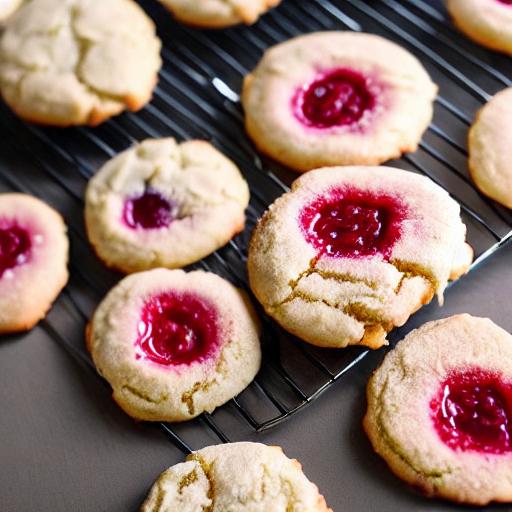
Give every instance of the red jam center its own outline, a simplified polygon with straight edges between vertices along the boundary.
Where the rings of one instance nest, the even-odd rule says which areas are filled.
[[[176,211],[176,206],[156,191],[146,190],[143,195],[127,199],[124,206],[123,217],[126,224],[131,228],[155,229],[169,226],[175,217]]]
[[[396,197],[374,194],[353,189],[333,190],[328,196],[322,196],[303,209],[301,216],[301,225],[307,241],[320,251],[320,255],[326,254],[333,257],[361,257],[382,254],[386,259],[390,257],[393,246],[400,237],[401,233],[401,224],[405,216],[405,208]]]
[[[512,0],[497,0],[501,3],[509,6],[512,5]]]
[[[372,109],[375,105],[375,97],[369,89],[367,78],[362,74],[350,69],[341,68],[322,75],[321,77],[299,90],[294,99],[294,108],[296,116],[306,125],[318,128],[328,128],[334,126],[340,126],[351,125],[359,121],[365,112]]]
[[[17,225],[10,225],[12,226],[1,228],[0,226],[0,279],[5,272],[5,271],[25,263],[28,259],[30,255],[31,241],[28,231]]]
[[[136,343],[137,351],[137,358],[143,357],[159,364],[169,366],[200,362],[215,354],[219,344],[219,330],[217,322],[217,313],[213,306],[198,296],[191,293],[167,292],[153,297],[146,302],[143,309],[138,327],[139,335]]]
[[[442,383],[438,396],[433,399],[430,404],[435,427],[441,439],[451,448],[455,450],[473,450],[485,453],[501,454],[512,451],[512,384],[505,383],[498,374],[476,369],[452,374]]]

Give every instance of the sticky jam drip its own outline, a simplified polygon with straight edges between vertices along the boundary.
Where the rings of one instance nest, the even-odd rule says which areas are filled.
[[[401,226],[406,214],[406,208],[397,197],[385,195],[379,195],[364,191],[354,189],[332,190],[329,194],[318,198],[302,210],[300,220],[303,232],[307,241],[317,249],[320,255],[328,255],[332,257],[364,257],[380,254],[388,260],[394,246],[401,236]]]
[[[171,366],[203,361],[216,354],[219,346],[219,335],[218,318],[216,310],[212,305],[202,298],[192,293],[172,292],[167,292],[152,297],[145,303],[140,318],[138,328],[138,337],[136,343],[136,356],[139,360],[141,357],[162,365]]]
[[[127,199],[124,204],[123,217],[125,223],[131,228],[157,229],[169,226],[176,217],[177,211],[176,205],[154,190],[148,189],[141,195]]]
[[[294,96],[293,103],[295,115],[303,124],[317,128],[329,128],[335,126],[350,126],[358,122],[366,112],[373,109],[376,103],[375,94],[370,90],[367,77],[361,73],[348,68],[340,68],[321,75],[311,83],[299,89]]]
[[[433,421],[438,434],[444,443],[454,450],[459,451],[466,451],[470,450],[484,453],[501,454],[512,451],[512,384],[504,382],[500,375],[480,369],[470,369],[472,370],[454,372],[442,383],[437,396],[432,400],[430,405]]]
[[[30,257],[31,247],[31,238],[28,231],[16,224],[11,224],[3,228],[0,222],[0,279],[6,271],[18,266],[22,265],[28,261]]]

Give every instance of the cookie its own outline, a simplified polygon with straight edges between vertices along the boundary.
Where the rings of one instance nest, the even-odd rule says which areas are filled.
[[[5,31],[0,41],[0,91],[6,102],[18,115],[27,120],[43,124],[60,126],[79,125],[96,125],[126,109],[137,111],[150,100],[161,64],[160,51],[161,44],[155,33],[155,26],[138,5],[132,0],[31,0],[8,20]]]
[[[512,55],[512,1],[508,0],[447,0],[446,5],[449,12],[458,28],[467,36],[476,42],[491,49]]]
[[[244,79],[242,99],[245,113],[246,130],[259,150],[281,163],[297,171],[304,171],[323,166],[348,165],[373,165],[398,157],[405,152],[415,151],[423,133],[431,121],[433,113],[433,101],[437,92],[437,87],[417,59],[404,49],[394,43],[376,35],[348,32],[320,32],[294,38],[267,50],[254,71]]]
[[[110,291],[97,309],[87,330],[87,345],[98,371],[112,386],[114,399],[131,417],[143,420],[180,421],[190,419],[206,411],[210,412],[242,391],[253,379],[260,367],[259,325],[254,311],[245,295],[226,281],[214,274],[201,271],[186,273],[180,270],[156,269],[126,277]]]
[[[512,145],[512,88],[508,88],[495,95],[479,112],[476,119],[469,132],[469,167],[472,178],[481,192],[508,208],[512,208],[512,169],[510,161],[510,149]]]
[[[199,512],[205,510],[212,512],[333,512],[327,506],[317,487],[306,478],[298,461],[285,456],[281,448],[252,442],[241,442],[206,447],[193,453],[187,457],[187,461],[173,466],[159,476],[142,507],[140,512]]]
[[[472,260],[472,251],[465,241],[466,226],[461,222],[459,205],[442,189],[427,178],[407,171],[386,167],[337,167],[311,171],[294,182],[290,191],[272,204],[255,229],[250,243],[248,263],[249,279],[252,290],[265,309],[284,329],[314,345],[339,348],[355,344],[377,348],[387,343],[386,334],[395,327],[403,325],[412,313],[431,300],[435,293],[441,302],[448,280],[466,272]]]
[[[512,501],[512,373],[512,336],[489,320],[464,314],[428,323],[413,331],[390,352],[370,379],[367,390],[368,408],[364,421],[364,427],[376,452],[383,457],[396,475],[428,495],[475,505],[484,505],[492,501],[507,502]]]
[[[0,0],[0,22],[2,22],[10,16],[20,7],[24,0]]]
[[[176,19],[182,22],[193,26],[205,28],[222,28],[242,23],[249,25],[255,23],[262,14],[279,4],[282,0],[203,0],[199,2],[194,0],[160,0],[160,2],[172,12]]]
[[[2,193],[0,197],[0,334],[28,330],[43,318],[67,282],[68,278],[67,266],[69,245],[64,222],[57,212],[41,201],[29,195],[14,193]]]
[[[249,201],[248,186],[234,163],[205,141],[189,141],[179,144],[172,138],[147,140],[120,154],[105,164],[89,183],[86,192],[85,216],[88,236],[98,255],[106,264],[127,273],[158,267],[178,268],[197,261],[226,244],[234,235],[243,230],[245,222],[245,210]]]

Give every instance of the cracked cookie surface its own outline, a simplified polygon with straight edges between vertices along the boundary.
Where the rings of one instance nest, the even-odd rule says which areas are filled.
[[[421,64],[413,55],[394,43],[376,35],[350,32],[319,32],[294,38],[267,50],[254,71],[245,78],[242,93],[246,130],[260,151],[292,169],[301,172],[323,166],[344,165],[374,165],[399,156],[405,152],[415,151],[423,133],[431,121],[437,88]]]
[[[60,214],[38,199],[29,195],[13,193],[0,194],[0,333],[22,331],[32,328],[44,316],[67,282],[68,278],[67,264],[69,244],[66,232],[66,227]]]
[[[137,419],[155,421],[183,421],[194,417],[205,411],[210,412],[242,391],[253,379],[260,367],[261,355],[259,340],[259,324],[252,306],[245,294],[215,274],[199,271],[187,273],[180,270],[156,269],[128,276],[112,289],[98,307],[87,329],[87,345],[98,371],[112,386],[114,399],[128,414]]]
[[[146,140],[115,157],[104,165],[89,183],[86,193],[85,217],[88,236],[98,255],[106,264],[127,273],[158,267],[177,268],[197,261],[226,244],[234,235],[243,230],[245,222],[245,210],[249,201],[249,188],[235,164],[206,141],[189,141],[179,144],[172,138]]]
[[[140,512],[327,512],[333,512],[327,506],[317,487],[306,478],[298,461],[286,457],[280,447],[263,445],[259,443],[241,442],[206,447],[189,455],[186,462],[173,466],[160,475],[150,492]]]
[[[82,125],[96,125],[126,109],[139,110],[150,100],[160,66],[160,40],[156,37],[154,24],[133,0],[31,0],[9,19],[0,41],[0,90],[7,104],[20,116],[30,121],[57,126]]]
[[[285,194],[271,205],[254,231],[249,248],[248,269],[251,288],[265,309],[284,329],[314,345],[339,348],[354,344],[377,348],[387,343],[386,335],[393,327],[403,325],[411,314],[437,294],[441,302],[448,279],[455,279],[468,269],[472,258],[472,250],[465,242],[466,226],[461,222],[459,205],[442,189],[427,178],[402,170],[386,167],[340,167],[317,169],[306,174],[294,182],[291,192]]]
[[[282,0],[203,0],[199,1],[195,0],[159,0],[162,4],[168,8],[179,21],[195,26],[205,28],[221,28],[243,23],[249,25],[255,23],[261,15],[271,8],[277,6]]]
[[[512,4],[506,0],[447,0],[446,5],[449,12],[458,28],[474,41],[491,49],[506,53],[512,56]]]
[[[480,110],[469,132],[469,168],[473,179],[477,186],[484,194],[507,207],[512,209],[512,168],[510,164],[510,148],[512,144],[512,87],[498,93]]]
[[[475,505],[483,505],[493,501],[512,502],[512,484],[510,478],[512,463],[512,336],[490,320],[463,314],[428,323],[411,332],[389,353],[370,379],[367,389],[368,407],[364,422],[364,427],[376,452],[384,458],[394,473],[411,485],[429,495]]]

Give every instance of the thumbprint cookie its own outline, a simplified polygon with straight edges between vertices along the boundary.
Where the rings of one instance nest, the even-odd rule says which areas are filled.
[[[150,100],[161,64],[160,53],[161,44],[155,33],[155,25],[133,0],[30,0],[9,19],[0,41],[0,90],[5,101],[18,115],[27,120],[43,124],[60,126],[79,125],[96,125],[126,109],[137,111]]]
[[[285,194],[272,204],[257,225],[250,242],[248,268],[251,288],[267,313],[289,332],[314,345],[339,348],[354,344],[377,348],[387,343],[386,334],[395,327],[403,325],[412,314],[436,294],[441,302],[448,279],[455,279],[467,270],[472,258],[472,250],[465,242],[466,227],[461,220],[459,205],[442,189],[427,178],[407,171],[385,167],[340,167],[318,169],[304,175],[293,183],[291,192]]]
[[[66,227],[60,214],[38,199],[28,195],[15,193],[2,193],[0,197],[0,333],[14,332],[28,330],[43,318],[67,282],[68,278],[67,266],[69,246]]]
[[[417,59],[404,49],[392,42],[376,35],[348,32],[319,32],[295,38],[268,49],[254,71],[245,78],[242,97],[247,132],[261,151],[281,163],[297,171],[304,171],[323,166],[346,165],[374,165],[415,150],[433,115],[433,102],[438,89]]]
[[[477,186],[484,194],[507,207],[512,209],[512,169],[510,157],[510,149],[512,145],[512,87],[502,91],[492,98],[479,112],[476,119],[469,132],[469,167],[473,180]]]
[[[476,42],[491,49],[512,55],[512,0],[447,0],[447,8],[458,28],[467,36]]]
[[[179,144],[172,138],[147,140],[120,154],[105,164],[87,186],[85,214],[88,236],[98,255],[107,265],[128,273],[158,267],[178,268],[197,261],[224,245],[236,234],[243,230],[245,222],[245,210],[249,201],[249,188],[235,164],[206,141],[189,141]]]
[[[489,320],[464,314],[428,323],[413,331],[390,352],[370,379],[367,390],[368,408],[364,421],[364,427],[376,452],[384,458],[394,473],[411,485],[429,495],[475,505],[484,505],[492,501],[512,502],[512,337],[512,336]]]
[[[190,25],[203,28],[222,28],[242,23],[249,25],[255,23],[261,15],[271,8],[277,6],[282,0],[208,0],[204,1],[190,0],[160,0],[161,3],[171,11],[177,20]]]
[[[199,271],[187,273],[181,270],[155,269],[126,277],[110,291],[97,309],[87,329],[87,345],[98,371],[112,386],[114,399],[126,413],[139,420],[180,421],[190,419],[206,411],[210,412],[242,391],[254,378],[260,367],[261,353],[259,341],[259,325],[253,309],[245,294],[215,274]]]
[[[162,473],[155,483],[142,507],[140,512],[197,512],[201,511],[222,512],[333,512],[327,506],[316,485],[309,481],[303,472],[299,461],[287,458],[280,447],[248,442],[240,442],[206,447],[189,455],[186,461],[173,466]]]

